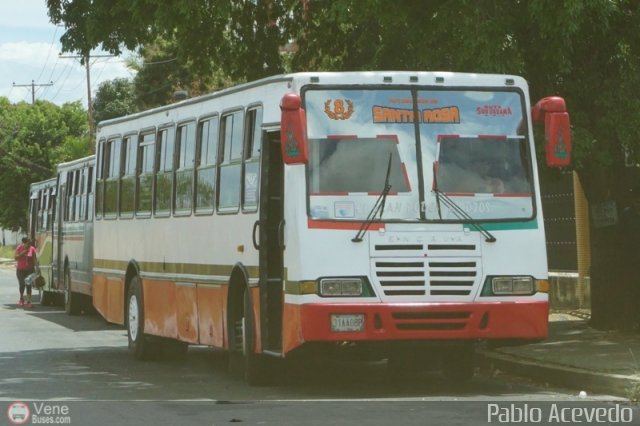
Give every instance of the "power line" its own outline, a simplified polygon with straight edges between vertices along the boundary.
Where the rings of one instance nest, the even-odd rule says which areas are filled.
[[[31,83],[32,84],[19,84],[13,83],[13,87],[29,87],[31,88],[32,98],[32,105],[36,104],[35,103],[35,96],[36,86],[39,87],[53,86],[53,80],[49,83],[42,83],[36,84],[33,79]]]
[[[59,55],[59,58],[68,59],[81,59],[84,63],[86,70],[87,96],[88,118],[89,129],[91,137],[93,138],[95,132],[94,128],[93,111],[91,92],[91,88],[90,69],[91,66],[90,61],[91,58],[110,58],[116,55],[92,55],[89,53],[82,55]]]
[[[52,51],[53,47],[55,43],[55,38],[58,30],[58,26],[56,26],[54,32],[46,59],[40,74],[37,79],[39,80],[44,72],[45,69]],[[52,81],[51,78],[50,81]]]

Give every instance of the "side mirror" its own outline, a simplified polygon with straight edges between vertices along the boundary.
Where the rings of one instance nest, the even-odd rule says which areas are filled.
[[[306,164],[308,161],[308,149],[306,119],[306,115],[304,110],[301,106],[301,99],[299,95],[292,93],[288,93],[283,96],[280,103],[281,115],[281,147],[283,160],[285,164]]]
[[[571,138],[569,114],[566,111],[566,105],[564,99],[560,97],[546,97],[539,101],[532,109],[532,117],[533,121],[539,123],[544,120],[545,132],[545,146],[546,162],[549,167],[562,167],[570,165],[571,159]]]

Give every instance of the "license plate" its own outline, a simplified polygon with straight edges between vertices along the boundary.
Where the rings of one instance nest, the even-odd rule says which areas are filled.
[[[364,314],[332,314],[331,317],[331,332],[343,332],[364,331]]]

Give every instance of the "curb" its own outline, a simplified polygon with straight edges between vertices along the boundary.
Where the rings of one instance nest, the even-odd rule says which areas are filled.
[[[595,372],[574,367],[549,364],[545,364],[535,361],[515,356],[489,351],[479,351],[477,355],[479,364],[488,368],[500,369],[515,375],[532,379],[538,382],[547,382],[556,385],[596,393],[601,393],[625,398],[629,398],[631,389],[640,385],[640,377]]]

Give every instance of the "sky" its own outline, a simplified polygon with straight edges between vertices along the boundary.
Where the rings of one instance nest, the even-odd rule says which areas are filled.
[[[64,28],[56,26],[49,21],[45,0],[4,0],[0,17],[0,96],[7,97],[13,103],[23,101],[32,103],[32,81],[35,85],[35,98],[52,102],[61,105],[66,102],[81,101],[86,109],[87,101],[86,68],[76,59],[59,58],[59,55],[70,56],[75,52],[61,53],[60,38],[64,32]],[[132,78],[134,73],[126,67],[125,61],[132,53],[125,53],[123,57],[96,58],[91,60],[90,74],[92,99],[101,82],[119,77]],[[105,54],[105,52],[93,51],[93,55]],[[40,84],[47,85],[51,86],[36,86]]]

